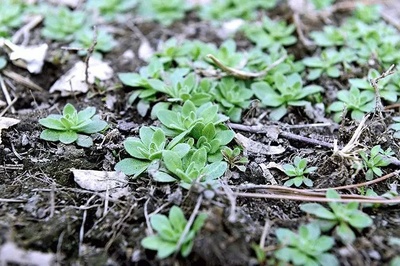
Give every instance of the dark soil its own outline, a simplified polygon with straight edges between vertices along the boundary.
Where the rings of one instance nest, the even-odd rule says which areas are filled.
[[[0,245],[8,241],[15,242],[20,248],[56,254],[58,262],[65,265],[258,265],[251,244],[260,242],[265,221],[269,221],[270,227],[266,235],[267,259],[277,246],[274,230],[279,227],[294,229],[310,220],[299,208],[301,202],[279,199],[235,198],[235,207],[225,195],[218,195],[203,202],[201,210],[208,213],[206,224],[196,239],[193,251],[188,258],[176,257],[159,262],[155,257],[155,253],[142,248],[140,242],[146,235],[146,214],[160,209],[161,213],[167,213],[171,204],[179,204],[189,217],[196,203],[198,195],[196,191],[187,191],[174,184],[165,185],[153,182],[145,176],[129,182],[130,194],[118,199],[109,198],[107,215],[103,216],[106,195],[83,189],[75,183],[70,168],[113,171],[115,163],[126,156],[122,143],[127,136],[136,136],[140,126],[154,123],[149,117],[142,118],[133,107],[127,106],[128,93],[133,89],[120,86],[105,93],[116,97],[113,108],[108,108],[105,102],[105,94],[98,94],[90,98],[85,95],[63,98],[56,94],[30,90],[8,79],[16,88],[15,94],[20,99],[14,104],[15,112],[6,115],[22,120],[19,124],[2,132],[0,148],[0,198],[21,200],[14,202],[0,201]],[[308,158],[309,164],[319,168],[312,176],[315,188],[325,188],[363,182],[365,178],[357,174],[353,179],[354,170],[349,162],[332,157],[332,150],[300,141],[280,137],[273,142],[262,134],[237,131],[254,140],[269,145],[282,145],[285,149],[284,154],[263,156],[249,153],[250,163],[246,172],[228,181],[228,185],[237,186],[247,183],[258,184],[268,184],[258,164],[274,162],[279,164],[288,163],[297,155]],[[376,209],[369,208],[364,210],[374,219],[374,226],[359,233],[354,245],[344,246],[338,243],[333,251],[343,265],[385,265],[400,252],[400,247],[388,244],[389,237],[400,237],[400,214],[398,206],[382,206]],[[90,149],[44,141],[38,138],[43,129],[38,123],[38,119],[45,117],[50,113],[58,113],[67,102],[80,109],[89,106],[95,106],[98,112],[111,126],[104,135],[94,135],[95,145]],[[214,27],[190,14],[186,20],[165,28],[155,23],[135,23],[154,49],[162,41],[174,36],[181,38],[198,39],[206,42],[221,43]],[[337,138],[342,146],[349,141],[357,125],[349,121],[331,128],[307,127],[292,130],[289,126],[319,122],[307,117],[302,109],[293,108],[279,126],[284,130],[298,135],[331,143]],[[104,57],[116,73],[136,71],[146,63],[136,57],[131,60],[125,60],[122,55],[130,49],[136,56],[141,40],[132,30],[133,20],[122,24],[116,24],[118,47]],[[64,64],[54,64],[49,57],[41,74],[33,75],[10,64],[6,68],[29,78],[35,83],[48,90],[55,80],[80,59],[72,52],[63,52],[69,57]],[[378,118],[371,118],[360,140],[361,144],[370,147],[380,144],[385,148],[391,147],[399,159],[399,147],[396,140],[378,125]],[[376,192],[383,193],[389,190],[389,185],[396,181],[395,177],[372,186]],[[320,79],[320,84],[334,93],[341,88],[330,80]],[[286,181],[284,173],[272,168],[271,173],[280,186]],[[289,47],[299,57],[311,53],[303,47]],[[282,7],[273,16],[289,17],[287,8]],[[238,36],[237,40],[240,48],[250,47],[250,43]],[[52,43],[50,53],[60,52],[61,44]],[[111,88],[120,84],[116,76],[106,86]],[[383,172],[388,173],[396,170],[396,166],[389,166]],[[262,124],[273,125],[268,119],[263,119]],[[258,109],[255,117],[266,110]],[[251,124],[250,119],[242,124]],[[40,42],[34,38],[31,43]]]

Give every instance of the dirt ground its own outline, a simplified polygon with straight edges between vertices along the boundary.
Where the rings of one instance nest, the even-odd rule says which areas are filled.
[[[47,92],[50,86],[76,62],[81,59],[72,52],[64,51],[67,63],[58,65],[47,61],[41,74],[33,75],[9,63],[5,70],[19,73],[46,90],[40,91],[29,89],[8,78],[4,78],[16,87],[14,93],[18,99],[6,116],[21,119],[20,123],[1,133],[0,156],[0,245],[11,242],[16,244],[20,250],[38,251],[42,254],[53,254],[60,265],[258,265],[255,253],[251,245],[259,242],[264,232],[268,260],[277,246],[274,230],[279,227],[294,229],[311,218],[299,209],[300,201],[281,199],[267,199],[243,196],[233,196],[241,185],[271,185],[271,179],[281,186],[286,179],[285,175],[275,168],[269,168],[272,178],[268,179],[260,165],[290,163],[296,155],[308,158],[309,164],[319,168],[312,176],[315,188],[326,188],[361,183],[364,179],[355,173],[349,162],[332,157],[333,149],[284,135],[272,140],[263,133],[256,133],[249,130],[233,130],[257,142],[273,146],[281,145],[284,149],[283,153],[275,155],[264,155],[248,152],[249,162],[246,172],[229,179],[220,191],[210,198],[202,200],[201,210],[209,214],[205,225],[196,238],[193,250],[189,258],[178,257],[157,261],[154,252],[142,248],[140,242],[146,235],[146,215],[155,211],[166,213],[172,204],[179,204],[189,216],[196,203],[199,195],[196,191],[184,191],[176,184],[161,184],[144,177],[130,180],[128,185],[129,193],[120,198],[110,198],[103,192],[95,192],[81,188],[74,180],[71,169],[114,171],[115,163],[126,156],[122,143],[126,137],[137,135],[139,127],[156,123],[148,117],[141,117],[133,107],[127,105],[127,100],[132,88],[120,86],[120,82],[116,76],[106,83],[107,91],[90,97],[83,95],[65,97]],[[112,24],[119,46],[104,57],[104,61],[109,63],[115,73],[136,71],[146,63],[137,57],[142,40],[132,29],[133,25],[148,39],[154,49],[163,41],[173,36],[185,39],[197,39],[207,42],[219,44],[223,42],[210,23],[201,21],[193,14],[189,14],[185,20],[166,28],[156,23],[135,21],[132,15],[123,23]],[[389,237],[400,237],[400,210],[398,205],[383,205],[378,208],[367,208],[363,210],[373,218],[374,226],[357,233],[357,240],[351,245],[337,244],[333,250],[342,265],[385,265],[400,252],[400,246],[392,245],[388,242]],[[51,113],[58,113],[68,101],[79,109],[93,105],[110,126],[105,135],[94,134],[95,146],[86,148],[41,140],[39,136],[43,129],[37,121]],[[342,147],[349,141],[357,127],[357,123],[348,120],[339,125],[334,124],[324,127],[309,127],[305,125],[317,122],[306,114],[303,108],[291,108],[288,115],[279,123],[269,121],[267,116],[261,119],[260,123],[265,126],[275,126],[294,135],[331,144],[335,138]],[[400,147],[382,123],[390,124],[390,115],[396,115],[398,109],[383,120],[372,114],[360,139],[360,144],[369,147],[380,144],[384,149],[391,147],[396,157],[400,158]],[[384,193],[397,184],[397,178],[393,177],[369,186],[379,193]],[[288,49],[299,59],[311,53],[299,42]],[[269,12],[272,17],[290,18],[290,10],[283,4],[277,10]],[[318,84],[335,93],[339,87],[329,79],[320,79]],[[253,116],[243,121],[242,125],[249,126],[266,110],[257,107]],[[252,44],[239,34],[236,38],[239,48],[244,50]],[[384,168],[384,174],[388,174],[398,169],[397,164]],[[50,53],[60,51],[61,46],[54,42],[50,47]],[[37,28],[32,34],[31,44],[39,42]],[[129,60],[123,55],[132,50],[135,57]],[[106,96],[114,98],[112,106],[105,103]],[[347,13],[340,13],[335,18],[338,23]],[[261,189],[253,190],[247,192],[269,193]],[[356,193],[358,189],[347,189],[348,193]]]

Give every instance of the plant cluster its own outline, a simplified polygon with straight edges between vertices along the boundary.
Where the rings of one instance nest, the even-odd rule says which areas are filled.
[[[391,163],[390,162],[387,156],[388,154],[390,155],[394,154],[390,150],[385,152],[380,146],[381,145],[376,145],[370,150],[370,154],[369,155],[364,151],[360,151],[359,153],[363,161],[363,167],[368,170],[367,171],[365,176],[367,180],[371,180],[376,176],[380,177],[383,173],[381,169],[379,168],[387,166]]]
[[[328,252],[333,246],[335,242],[333,238],[321,234],[320,227],[316,224],[308,224],[300,226],[297,233],[292,232],[291,230],[283,228],[279,228],[276,230],[276,234],[279,244],[283,246],[277,250],[274,255],[280,261],[288,263],[293,263],[293,265],[316,265],[314,266],[322,265],[340,265],[336,257]]]
[[[90,134],[102,131],[107,127],[107,122],[101,120],[99,116],[95,114],[96,110],[94,107],[90,107],[78,112],[72,104],[66,104],[63,110],[62,115],[52,114],[45,118],[39,120],[39,123],[43,126],[47,128],[41,133],[40,138],[49,141],[59,141],[65,144],[69,144],[75,142],[80,146],[85,147],[89,147],[93,145],[93,141],[91,137],[86,134]]]
[[[257,15],[256,11],[259,9],[266,10],[274,8],[278,2],[277,0],[272,0],[268,1],[258,0],[248,1],[244,2],[239,0],[215,0],[205,5],[201,5],[199,13],[200,18],[204,20],[219,20],[221,21],[239,18],[245,19],[246,20],[255,19]]]
[[[86,4],[86,9],[98,11],[102,18],[107,21],[112,21],[117,19],[117,17],[131,10],[136,6],[138,1],[136,0],[88,0]]]
[[[160,214],[155,214],[150,217],[150,221],[151,227],[158,233],[155,235],[147,236],[146,238],[142,239],[141,244],[144,248],[157,251],[157,256],[160,260],[166,258],[176,252],[180,252],[183,257],[185,257],[189,255],[193,246],[196,234],[202,227],[208,215],[202,213],[198,215],[190,229],[181,241],[181,239],[188,222],[184,215],[183,211],[178,206],[174,206],[170,209],[168,217]]]
[[[305,175],[313,172],[318,169],[316,168],[318,167],[307,167],[307,159],[296,156],[294,159],[294,164],[287,164],[283,165],[283,167],[285,174],[289,176],[291,178],[285,182],[284,185],[289,187],[293,185],[293,184],[297,187],[298,187],[303,184],[304,184],[309,187],[312,187],[313,183],[311,179],[307,178]]]
[[[190,100],[187,100],[180,109],[177,105],[173,110],[161,110],[157,113],[157,117],[161,123],[161,128],[156,128],[142,127],[139,134],[140,138],[128,138],[124,143],[125,149],[132,158],[125,158],[116,165],[116,169],[121,171],[128,175],[138,176],[146,170],[154,180],[161,182],[168,182],[179,181],[183,187],[189,188],[193,182],[208,184],[214,183],[220,177],[224,174],[227,168],[227,163],[223,161],[223,157],[221,151],[226,145],[232,141],[234,133],[223,125],[223,122],[227,120],[226,116],[218,114],[218,106],[210,103],[206,103],[197,108]]]
[[[20,26],[22,23],[24,16],[23,12],[24,10],[23,1],[7,0],[3,0],[0,6],[0,37],[7,37],[10,35],[10,31]]]
[[[150,0],[146,1],[141,1],[138,10],[139,14],[145,18],[156,21],[165,26],[169,26],[175,21],[183,19],[185,16],[186,11],[190,10],[190,7],[185,0],[172,0],[168,1],[158,0]]]
[[[248,24],[244,26],[244,32],[247,38],[256,44],[256,46],[265,49],[274,49],[275,46],[279,47],[284,46],[294,45],[297,41],[296,37],[293,34],[295,30],[295,25],[288,25],[283,21],[274,21],[267,17],[264,17],[261,24]]]
[[[319,218],[316,222],[324,233],[333,229],[335,233],[343,243],[348,244],[353,243],[356,237],[353,228],[356,229],[361,230],[372,225],[373,221],[370,217],[359,209],[359,203],[353,202],[346,204],[335,202],[329,202],[328,205],[330,210],[317,203],[309,203],[301,205],[300,209]],[[335,190],[329,189],[326,194],[327,199],[340,199],[340,195]]]

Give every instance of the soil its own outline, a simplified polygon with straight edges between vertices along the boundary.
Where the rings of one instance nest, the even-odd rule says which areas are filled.
[[[182,190],[178,185],[157,183],[145,176],[131,180],[128,185],[131,193],[119,199],[109,198],[107,214],[103,216],[106,194],[83,189],[74,181],[71,169],[83,169],[113,171],[117,161],[127,156],[122,144],[126,137],[137,135],[140,126],[155,123],[148,117],[141,117],[134,108],[126,104],[132,88],[122,87],[116,76],[105,85],[109,88],[117,88],[95,96],[81,95],[65,98],[46,90],[80,58],[72,52],[63,52],[69,56],[64,64],[54,64],[49,57],[41,74],[35,76],[9,63],[6,70],[14,71],[29,78],[47,91],[30,90],[11,79],[6,78],[15,88],[14,94],[20,99],[13,105],[15,112],[5,115],[22,120],[19,124],[1,133],[0,152],[0,245],[10,241],[16,243],[19,248],[56,254],[58,264],[67,265],[258,265],[252,244],[260,242],[265,222],[270,226],[266,235],[267,258],[272,258],[273,251],[277,248],[275,230],[279,227],[295,229],[311,220],[299,207],[302,202],[292,200],[237,197],[233,201],[223,193],[204,199],[200,210],[209,214],[205,225],[196,238],[192,253],[187,259],[179,256],[161,261],[156,259],[155,252],[142,249],[140,242],[146,235],[146,214],[157,210],[166,214],[172,204],[179,204],[189,218],[199,196],[198,192]],[[311,177],[316,188],[326,188],[356,183],[365,182],[363,175],[355,175],[350,162],[332,157],[332,149],[293,139],[280,137],[273,141],[261,134],[234,130],[265,145],[283,145],[285,152],[278,155],[249,154],[250,162],[245,173],[238,173],[235,178],[227,179],[227,184],[233,187],[245,184],[263,185],[268,183],[259,164],[273,162],[279,164],[292,162],[295,156],[306,157],[310,164],[319,168]],[[400,237],[400,214],[398,205],[388,206],[383,205],[378,208],[367,208],[363,210],[374,219],[374,226],[357,233],[357,240],[351,245],[345,246],[337,242],[333,251],[342,265],[385,265],[400,252],[400,247],[389,244],[389,237]],[[79,109],[95,105],[98,113],[109,123],[110,128],[104,135],[94,134],[94,147],[88,148],[43,141],[39,138],[42,128],[37,121],[51,113],[58,113],[67,102]],[[151,22],[134,23],[155,48],[163,41],[173,36],[219,44],[222,42],[212,24],[201,21],[192,13],[182,22],[177,22],[167,28]],[[261,125],[278,125],[281,129],[297,135],[331,143],[337,138],[339,145],[345,145],[350,139],[358,124],[348,120],[334,127],[313,127],[291,128],[292,125],[303,125],[319,122],[311,118],[300,108],[293,108],[279,125],[263,117]],[[104,57],[116,73],[136,71],[146,63],[137,57],[141,40],[132,30],[133,18],[129,18],[124,22],[111,25],[116,31],[118,47]],[[391,147],[398,159],[400,150],[397,142],[385,128],[377,116],[371,116],[360,139],[360,144],[369,147],[380,144],[385,149]],[[396,176],[370,186],[378,193],[388,192],[390,184],[396,184]],[[321,79],[317,82],[334,93],[346,84],[338,84],[328,79]],[[281,171],[271,167],[272,178],[281,186],[287,178]],[[289,48],[298,58],[311,53],[300,44]],[[271,16],[290,18],[287,6],[282,6],[275,12],[271,12]],[[252,45],[239,35],[237,41],[240,49],[246,49]],[[105,94],[114,96],[116,100],[111,109],[105,103]],[[62,44],[52,43],[49,51],[55,54],[60,51]],[[37,43],[40,29],[36,28],[29,43]],[[130,60],[124,60],[123,53],[131,50],[136,56]],[[385,175],[394,171],[399,167],[392,165],[383,169]],[[254,119],[266,110],[258,107]],[[251,125],[253,118],[249,118],[242,124]],[[357,193],[357,189],[350,189],[346,192]],[[268,259],[268,264],[274,265],[274,260]],[[339,14],[339,21],[345,14]],[[16,199],[7,202],[2,199]]]

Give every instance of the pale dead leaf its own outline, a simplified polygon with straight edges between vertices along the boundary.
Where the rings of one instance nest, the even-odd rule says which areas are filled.
[[[138,57],[144,61],[146,61],[147,62],[153,55],[155,51],[154,50],[150,45],[148,41],[142,41],[142,42],[138,50]]]
[[[17,124],[21,121],[20,120],[12,118],[4,117],[0,117],[0,144],[2,143],[1,134],[2,129],[7,129],[12,126]]]
[[[282,145],[276,146],[266,145],[260,142],[254,141],[246,137],[239,133],[235,133],[235,139],[247,152],[252,154],[255,155],[272,155],[281,154],[285,152],[285,148],[281,146]]]
[[[229,21],[223,23],[221,28],[217,30],[217,34],[220,38],[225,39],[230,37],[235,34],[244,23],[244,20],[242,19],[233,19]]]
[[[46,44],[37,45],[29,46],[21,46],[13,44],[10,40],[3,40],[0,46],[5,46],[7,47],[6,51],[8,52],[10,60],[16,65],[20,67],[26,68],[30,73],[34,73],[36,74],[40,73],[44,64],[44,60],[48,49],[48,45]]]
[[[79,93],[86,93],[89,89],[86,83],[86,75],[85,77],[86,64],[83,62],[77,62],[69,71],[58,79],[52,86],[48,92],[53,93],[57,91],[61,91],[61,96],[68,96]],[[113,70],[108,64],[101,61],[95,58],[90,58],[89,62],[88,75],[88,79],[89,83],[93,84],[96,78],[100,80],[106,80],[111,78],[113,74]]]
[[[7,265],[20,265],[43,266],[49,266],[54,265],[55,261],[55,255],[51,253],[46,253],[35,251],[24,250],[18,247],[15,243],[11,242],[7,242],[0,247],[0,266]]]
[[[275,179],[272,174],[269,170],[268,165],[265,165],[264,163],[260,163],[262,164],[259,164],[260,168],[262,169],[263,175],[267,182],[268,182],[272,185],[277,185],[278,183]]]
[[[71,169],[74,176],[74,181],[81,187],[88,190],[97,191],[105,191],[108,189],[120,188],[127,185],[127,179],[126,175],[121,172],[117,171],[109,172],[104,171],[88,170]]]

